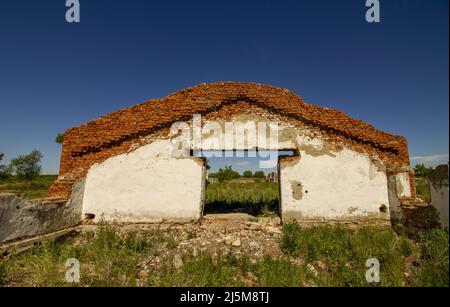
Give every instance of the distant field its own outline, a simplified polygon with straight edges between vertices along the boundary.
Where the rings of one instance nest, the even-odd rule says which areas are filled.
[[[53,182],[57,179],[57,175],[41,175],[34,180],[28,181],[22,180],[15,177],[5,180],[0,180],[0,192],[9,193],[13,193],[21,196],[28,199],[36,199],[46,197],[48,189]]]
[[[273,183],[264,181],[249,183],[239,183],[230,181],[230,182],[211,184],[206,187],[206,203],[219,202],[227,202],[232,203],[236,202],[247,203],[254,203],[269,202],[273,200],[278,200],[278,185]]]
[[[254,215],[262,214],[266,211],[276,211],[278,206],[278,184],[265,181],[261,181],[244,183],[237,183],[236,180],[230,182],[211,184],[207,185],[205,196],[205,213],[228,212],[239,209],[245,209],[244,211]]]

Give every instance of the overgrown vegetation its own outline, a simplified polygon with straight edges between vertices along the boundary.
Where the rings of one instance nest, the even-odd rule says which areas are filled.
[[[423,164],[416,164],[414,167],[414,175],[417,177],[424,178],[429,176],[433,170],[433,168],[431,167],[427,167]]]
[[[428,203],[431,201],[430,190],[429,183],[430,185],[429,175],[435,170],[431,167],[427,167],[422,164],[418,164],[414,166],[415,183],[417,196],[423,200]]]
[[[90,232],[84,233],[79,239],[71,238],[63,242],[54,242],[48,243],[35,250],[29,251],[4,261],[2,264],[5,272],[3,276],[3,283],[7,282],[12,285],[37,286],[60,286],[69,285],[65,281],[66,264],[67,259],[74,258],[79,260],[81,264],[81,285],[98,286],[127,286],[136,285],[136,272],[141,257],[155,246],[164,242],[165,238],[160,232],[148,231],[139,235],[135,233],[119,234],[115,225],[102,224],[96,233]]]
[[[228,182],[221,184],[211,184],[207,186],[206,193],[206,203],[220,202],[237,203],[258,203],[269,202],[273,200],[278,200],[278,185],[276,184],[265,181],[249,183],[244,184],[238,183]]]
[[[429,180],[427,177],[415,177],[415,184],[417,197],[421,198],[424,201],[428,203],[431,201],[430,189],[430,185]]]
[[[239,183],[229,182],[210,184],[207,186],[205,196],[205,213],[209,213],[230,212],[234,210],[243,209],[248,213],[254,215],[264,214],[267,211],[276,211],[278,208],[278,185],[276,184],[262,180],[249,183]]]
[[[183,254],[182,264],[178,267],[169,259],[158,266],[150,265],[143,275],[143,265],[149,255],[161,254],[161,248],[173,249],[177,244],[170,231],[155,230],[129,233],[120,232],[114,225],[102,224],[96,233],[88,232],[61,242],[48,243],[36,249],[0,261],[0,284],[12,286],[72,286],[64,281],[67,258],[77,258],[81,265],[81,281],[77,286],[261,286],[448,286],[448,232],[438,229],[421,233],[414,239],[402,235],[398,235],[390,229],[364,228],[353,230],[341,227],[324,227],[302,228],[296,224],[289,223],[284,226],[284,233],[279,245],[286,255],[276,258],[269,255],[252,262],[246,253],[240,254],[228,253],[216,255],[206,251],[195,256],[190,253]],[[364,277],[367,270],[365,265],[368,258],[377,258],[381,265],[381,284],[369,284]]]
[[[358,230],[351,230],[347,228],[326,226],[309,228],[302,228],[294,223],[289,223],[284,226],[284,231],[280,246],[284,252],[294,257],[302,258],[307,262],[321,268],[313,279],[314,283],[320,286],[367,286],[365,275],[367,269],[365,265],[367,259],[374,258],[380,261],[381,269],[381,286],[448,286],[449,282],[448,275],[449,261],[448,248],[449,244],[448,231],[437,229],[421,233],[415,241],[403,235],[397,235],[392,229],[362,228]]]
[[[46,197],[48,189],[53,182],[57,179],[57,175],[40,175],[35,178],[31,180],[24,180],[15,176],[11,176],[7,178],[0,179],[0,192],[11,193],[16,194],[25,198],[30,199],[34,199]]]
[[[418,284],[425,286],[449,286],[449,242],[448,231],[438,230],[440,229],[435,229],[428,232],[424,232],[419,235],[419,241],[421,260],[421,265],[418,271]]]

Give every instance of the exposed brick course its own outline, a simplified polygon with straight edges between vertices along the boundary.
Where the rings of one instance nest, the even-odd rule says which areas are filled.
[[[409,163],[407,140],[401,136],[396,136],[376,129],[363,121],[354,119],[339,111],[317,106],[307,103],[299,96],[288,90],[271,86],[251,83],[222,82],[210,84],[203,84],[180,91],[162,99],[156,99],[106,115],[81,126],[69,129],[65,132],[60,167],[60,177],[49,190],[49,196],[69,197],[71,186],[75,180],[83,177],[92,164],[101,162],[112,156],[129,151],[133,146],[145,137],[167,137],[171,124],[177,121],[190,121],[193,114],[201,114],[211,119],[215,117],[224,118],[243,112],[254,112],[253,108],[261,108],[284,118],[294,125],[306,125],[318,130],[329,139],[340,144],[344,144],[375,155],[384,161],[390,173],[394,173],[408,171]]]

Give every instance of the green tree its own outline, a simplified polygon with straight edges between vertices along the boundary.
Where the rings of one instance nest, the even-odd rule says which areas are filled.
[[[225,181],[237,178],[241,177],[239,176],[241,175],[237,172],[233,170],[231,166],[225,166],[225,168],[224,169],[220,168],[217,174],[217,179],[218,177],[219,182],[223,183]]]
[[[11,167],[8,165],[0,165],[0,180],[9,178],[11,176],[12,172]],[[3,153],[0,153],[0,162],[3,159],[4,155]]]
[[[62,144],[64,140],[64,134],[58,133],[56,137],[55,138],[55,142],[59,144]]]
[[[433,168],[431,167],[427,167],[423,165],[425,164],[416,164],[416,165],[414,168],[414,173],[416,177],[420,177],[425,178],[423,177],[428,177],[429,175],[433,170]]]
[[[11,166],[13,171],[19,178],[29,180],[33,179],[39,175],[41,171],[41,160],[43,156],[38,150],[34,150],[28,155],[22,155],[16,158],[11,160]]]
[[[218,178],[218,173],[209,173],[208,176],[210,178]]]
[[[253,177],[253,172],[249,170],[245,171],[244,170],[243,176],[247,178],[249,178]]]
[[[254,177],[259,178],[265,178],[265,173],[262,171],[257,171],[254,173]]]

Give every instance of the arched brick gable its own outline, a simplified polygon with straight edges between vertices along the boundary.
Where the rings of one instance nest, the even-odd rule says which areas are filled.
[[[390,134],[376,129],[371,125],[360,120],[354,119],[340,111],[317,106],[307,103],[300,97],[291,91],[273,86],[252,83],[221,82],[217,83],[202,84],[176,92],[162,99],[156,99],[106,115],[81,126],[69,129],[65,132],[60,167],[60,177],[49,190],[49,196],[68,198],[70,193],[71,185],[78,179],[83,177],[91,165],[103,161],[112,156],[128,151],[132,145],[142,137],[159,133],[164,134],[173,122],[181,121],[187,121],[191,119],[193,114],[207,114],[217,111],[224,106],[240,102],[244,102],[268,109],[272,112],[304,123],[318,128],[327,133],[364,146],[368,152],[375,152],[385,163],[390,173],[403,172],[409,167],[409,158],[406,138]]]

